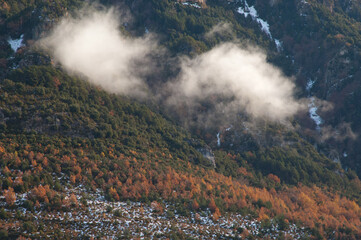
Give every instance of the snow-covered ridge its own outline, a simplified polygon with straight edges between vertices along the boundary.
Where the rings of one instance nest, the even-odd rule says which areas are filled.
[[[278,50],[279,51],[283,50],[282,49],[282,43],[280,40],[274,39],[273,38],[270,29],[269,23],[266,21],[260,18],[257,11],[254,6],[249,6],[247,2],[247,0],[244,0],[245,7],[239,7],[237,10],[237,12],[243,15],[247,18],[249,16],[251,16],[253,20],[260,24],[261,28],[261,30],[267,34],[272,41],[273,39],[275,43]]]
[[[20,47],[24,46],[23,41],[23,39],[24,35],[22,34],[19,39],[13,39],[9,38],[8,43],[9,43],[11,47],[14,52],[18,52],[17,51]]]

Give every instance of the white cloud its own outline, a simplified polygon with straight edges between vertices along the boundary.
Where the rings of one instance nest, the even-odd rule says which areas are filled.
[[[254,117],[265,118],[276,121],[285,119],[295,114],[302,105],[293,98],[295,86],[291,80],[283,75],[281,71],[267,62],[265,54],[258,50],[250,49],[241,49],[237,45],[230,43],[225,43],[209,51],[194,58],[184,58],[181,65],[181,72],[178,81],[171,86],[174,91],[174,97],[169,101],[173,104],[177,102],[191,102],[205,99],[211,96],[225,96],[232,99],[227,105],[222,104],[223,111],[228,110],[233,111],[244,110]]]
[[[207,38],[211,38],[215,36],[231,36],[233,35],[232,26],[230,23],[225,22],[221,22],[214,26],[213,26],[211,30],[205,34],[206,39]]]
[[[86,11],[77,18],[67,18],[63,19],[50,35],[41,42],[52,51],[55,60],[59,61],[69,72],[82,74],[88,78],[90,82],[99,85],[109,92],[125,94],[125,95],[144,94],[146,88],[141,76],[146,73],[151,65],[148,56],[156,44],[149,35],[147,38],[129,38],[124,36],[119,29],[120,20],[114,10],[106,11]]]
[[[210,114],[199,117],[204,120],[213,112],[221,112],[224,118],[227,114],[233,114],[244,110],[253,117],[281,121],[295,114],[299,109],[301,104],[293,98],[295,85],[291,80],[283,75],[281,71],[267,62],[265,54],[258,50],[252,49],[243,49],[232,43],[224,43],[203,54],[192,58],[184,57],[180,58],[180,73],[170,84],[160,85],[156,88],[163,90],[169,86],[171,95],[167,102],[174,106],[179,106],[185,103],[191,116],[198,113],[194,111],[194,106],[200,106],[202,101],[215,96],[217,101],[210,103],[214,106],[206,111]],[[71,73],[80,74],[86,77],[89,81],[102,87],[109,92],[132,96],[146,96],[150,89],[144,79],[159,70],[155,69],[151,55],[160,52],[156,42],[150,33],[145,37],[132,38],[124,36],[119,29],[120,20],[114,10],[102,11],[93,11],[89,10],[79,14],[78,18],[65,18],[54,29],[50,35],[40,42],[51,51],[55,59]],[[230,31],[230,24],[221,24],[213,29],[213,34],[224,31]],[[159,92],[156,96],[163,96]]]

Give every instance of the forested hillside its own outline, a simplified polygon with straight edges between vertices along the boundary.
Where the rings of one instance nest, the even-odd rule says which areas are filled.
[[[116,8],[122,16],[119,32],[135,42],[148,35],[157,39],[157,47],[161,49],[152,56],[154,70],[148,75],[142,72],[142,66],[137,66],[147,85],[146,93],[151,97],[141,97],[114,92],[99,84],[90,83],[86,74],[75,74],[49,51],[39,45],[59,23],[63,16],[82,15],[77,11],[86,5],[80,1],[36,1],[1,1],[0,6],[0,183],[1,189],[0,238],[19,238],[100,237],[105,235],[78,229],[85,220],[76,221],[62,216],[80,216],[83,220],[95,214],[118,229],[100,224],[98,228],[112,232],[111,236],[134,238],[143,230],[130,228],[129,223],[123,219],[130,214],[114,209],[118,206],[135,206],[133,224],[145,220],[144,209],[160,219],[175,220],[172,226],[157,235],[142,232],[144,237],[181,238],[237,238],[260,239],[266,238],[357,239],[361,237],[361,198],[359,134],[361,47],[360,1],[277,1],[228,1],[224,0],[190,1],[152,0],[118,1],[104,0],[93,9]],[[192,105],[187,102],[169,107],[171,88],[182,74],[195,72],[190,66],[184,70],[184,61],[202,66],[203,56],[225,42],[231,42],[238,46],[260,48],[268,63],[280,68],[284,76],[292,78],[295,83],[295,101],[304,107],[289,118],[264,118],[252,115],[246,105],[229,114],[217,113],[217,107],[233,103],[236,96],[227,96],[228,92],[212,92]],[[199,228],[209,221],[215,226],[210,232],[188,232],[188,227],[180,227],[178,218]],[[260,223],[256,227],[251,224],[243,225],[235,216]],[[105,210],[94,209],[93,204],[100,200],[109,207]],[[232,227],[225,227],[224,222],[231,222]],[[49,213],[53,218],[44,218]]]

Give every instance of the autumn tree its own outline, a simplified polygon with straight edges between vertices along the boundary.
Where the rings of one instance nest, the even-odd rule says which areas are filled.
[[[151,208],[152,208],[154,212],[161,214],[163,213],[163,209],[162,205],[158,202],[157,201],[153,201],[151,204]]]
[[[213,221],[217,221],[221,215],[220,210],[217,208],[219,207],[217,207],[214,212],[212,216]]]
[[[115,189],[112,187],[110,187],[109,192],[109,196],[115,200],[118,201],[120,200],[120,198],[116,190],[117,189]]]
[[[76,196],[72,193],[70,196],[69,201],[72,207],[73,206],[74,208],[74,206],[78,206],[78,202]]]
[[[195,210],[199,209],[199,205],[196,199],[194,199],[192,203],[192,208]]]
[[[273,174],[269,174],[267,177],[267,178],[277,184],[280,184],[280,178],[277,176]]]
[[[13,188],[9,187],[9,189],[7,190],[5,190],[5,199],[8,205],[10,206],[14,205],[14,204],[16,200],[16,195]]]
[[[212,197],[208,206],[212,213],[215,213],[216,209],[218,209],[215,202],[213,198]]]

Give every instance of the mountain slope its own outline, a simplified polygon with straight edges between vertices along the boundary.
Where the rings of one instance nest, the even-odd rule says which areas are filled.
[[[212,170],[211,163],[195,149],[206,147],[199,142],[191,139],[187,133],[171,124],[145,107],[97,89],[82,81],[68,76],[50,66],[34,66],[13,71],[1,84],[2,134],[1,139],[2,177],[1,184],[6,197],[13,190],[18,196],[27,192],[26,201],[18,199],[15,203],[31,210],[35,207],[36,211],[47,209],[51,211],[73,211],[64,209],[66,197],[71,186],[80,184],[87,189],[101,189],[108,200],[128,199],[150,201],[163,199],[176,203],[176,209],[184,214],[189,214],[187,210],[182,210],[182,205],[192,205],[195,200],[198,206],[192,208],[211,209],[215,220],[221,212],[231,211],[253,214],[262,220],[283,215],[290,221],[300,221],[307,226],[313,228],[315,219],[323,215],[321,222],[327,227],[323,230],[343,226],[341,219],[329,223],[330,216],[338,218],[321,206],[330,206],[336,197],[341,204],[336,206],[348,215],[347,229],[352,229],[350,233],[357,233],[359,211],[355,202],[342,198],[328,190],[309,186],[287,187],[283,182],[296,183],[300,180],[308,184],[307,177],[310,171],[293,180],[285,173],[300,175],[303,168],[287,165],[278,171],[269,166],[273,164],[283,164],[280,158],[284,155],[290,158],[289,150],[266,149],[265,156],[248,153],[243,157],[220,152],[216,152],[216,171]],[[339,177],[343,171],[334,164],[329,171],[311,158],[300,158],[296,155],[295,161],[312,161],[312,166],[320,169],[315,174],[323,174],[327,177],[320,186],[329,186],[335,188],[360,186],[360,181],[356,178]],[[322,196],[325,205],[310,204]],[[18,222],[17,218],[7,218],[4,223]],[[313,153],[315,157],[322,159],[314,150],[306,150]],[[254,169],[264,169],[265,177]],[[282,181],[270,172],[277,174],[281,177]],[[12,200],[7,200],[11,210]],[[323,158],[323,162],[329,165],[328,160]],[[35,230],[41,225],[35,224]]]
[[[66,10],[65,6],[78,6],[76,2],[54,1],[56,8],[44,7],[45,3],[23,4],[7,1],[8,9],[2,12],[2,68],[0,84],[0,140],[2,207],[0,214],[4,233],[15,239],[20,235],[37,238],[52,234],[54,229],[43,227],[49,223],[36,215],[49,213],[59,216],[63,213],[74,214],[80,212],[83,217],[87,216],[86,206],[99,191],[105,204],[127,200],[138,201],[158,212],[164,207],[168,213],[160,216],[172,218],[172,210],[186,217],[205,214],[215,225],[221,215],[225,218],[234,214],[260,220],[263,230],[257,237],[268,237],[266,229],[277,224],[282,232],[275,236],[283,237],[287,228],[297,224],[305,235],[322,238],[360,237],[360,199],[361,182],[353,171],[344,171],[339,164],[325,156],[336,143],[342,152],[346,143],[318,142],[318,152],[311,143],[316,142],[318,133],[297,117],[290,127],[265,121],[249,126],[249,119],[242,115],[231,121],[232,125],[206,127],[198,126],[186,130],[180,127],[182,121],[174,118],[182,113],[161,109],[152,102],[145,105],[132,99],[110,94],[76,77],[71,77],[60,68],[53,67],[49,56],[29,47],[42,31],[46,32]],[[238,10],[245,7],[245,2],[209,1],[201,8],[170,1],[123,1],[134,17],[125,30],[132,36],[143,35],[146,28],[160,35],[160,44],[168,48],[171,55],[193,55],[203,52],[224,41],[246,40],[266,48],[270,61],[278,65],[288,74],[296,74],[299,86],[304,88],[308,77],[323,79],[333,66],[340,66],[343,58],[350,55],[353,66],[345,68],[346,74],[356,72],[350,81],[357,85],[358,15],[350,12],[348,17],[339,9],[333,17],[323,5],[311,0],[302,10],[311,26],[305,26],[304,16],[300,16],[300,2],[278,1],[270,8],[268,4],[260,1],[249,1],[247,6],[255,6],[259,15],[270,23],[271,38],[251,16],[245,18]],[[336,110],[351,108],[341,120],[354,122],[353,131],[357,130],[355,119],[357,108],[347,107],[356,105],[357,91],[347,103]],[[221,21],[229,23],[232,31],[206,38],[205,34]],[[26,44],[15,53],[10,49],[9,36],[13,39],[24,32]],[[78,234],[65,218],[60,217],[49,221],[57,224],[57,229],[68,229],[73,234]],[[159,81],[165,81],[176,71],[172,69],[147,80],[156,86]],[[318,79],[310,92],[322,98],[328,90]],[[356,140],[350,143],[347,153],[357,157]],[[43,11],[52,24],[36,15],[42,5],[47,11]],[[114,218],[125,224],[124,219],[114,212],[114,216],[103,215],[102,219]],[[324,124],[336,124],[340,122],[336,115]],[[277,48],[276,39],[283,41],[282,50]],[[280,25],[275,16],[280,16],[284,24]],[[310,28],[321,35],[310,35]],[[41,22],[31,22],[35,15]],[[343,56],[337,51],[347,48]],[[355,158],[346,163],[351,167]],[[114,1],[103,1],[110,6]],[[319,43],[325,49],[317,50]],[[242,223],[232,218],[236,225]],[[346,30],[340,24],[349,25]],[[53,237],[62,235],[57,231]],[[317,23],[315,16],[322,20]],[[240,231],[233,236],[240,236]],[[305,91],[299,95],[309,94]]]
[[[360,154],[357,147],[360,143],[359,133],[360,129],[358,118],[358,110],[354,106],[359,102],[358,93],[360,88],[361,52],[360,46],[361,38],[360,32],[361,26],[359,15],[361,5],[359,1],[346,2],[342,1],[277,1],[271,8],[267,8],[264,2],[256,1],[255,6],[266,20],[270,23],[271,28],[283,43],[284,54],[292,58],[294,73],[297,77],[297,81],[305,96],[312,95],[326,101],[332,105],[332,109],[322,110],[322,103],[318,105],[323,122],[321,133],[314,133],[314,137],[322,140],[314,140],[319,146],[319,150],[324,152],[328,156],[336,161],[340,161],[345,169],[351,168],[360,174]],[[314,130],[314,125],[303,121],[303,128]]]

